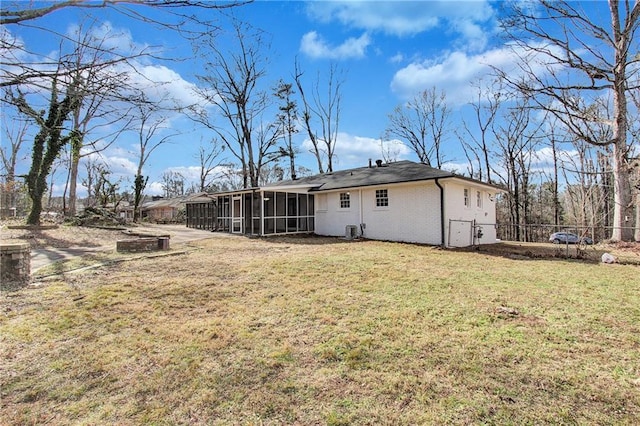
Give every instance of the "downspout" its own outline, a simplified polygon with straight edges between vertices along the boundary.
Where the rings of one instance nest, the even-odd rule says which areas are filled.
[[[364,237],[364,230],[366,225],[364,225],[363,207],[362,192],[362,188],[360,188],[359,191],[359,213],[360,219],[359,223],[360,235],[362,237]]]
[[[444,189],[440,183],[439,184],[438,178],[435,178],[435,183],[438,187],[440,191],[440,198],[441,230],[441,238],[442,246],[446,248],[445,239],[445,222],[444,195]]]

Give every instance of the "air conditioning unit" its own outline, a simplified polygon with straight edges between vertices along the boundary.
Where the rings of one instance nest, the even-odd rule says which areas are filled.
[[[356,225],[347,225],[345,228],[345,238],[348,240],[352,240],[358,238],[358,229]]]

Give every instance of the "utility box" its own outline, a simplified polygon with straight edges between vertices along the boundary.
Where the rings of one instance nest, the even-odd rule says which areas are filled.
[[[348,240],[352,240],[357,238],[358,236],[358,230],[356,225],[347,225],[345,229],[345,238]]]

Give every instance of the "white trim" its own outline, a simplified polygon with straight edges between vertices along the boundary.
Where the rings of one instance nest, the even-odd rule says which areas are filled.
[[[261,191],[270,191],[285,192],[289,191],[302,189],[303,190],[310,190],[318,187],[321,185],[299,184],[297,185],[280,185],[261,187],[258,189]]]

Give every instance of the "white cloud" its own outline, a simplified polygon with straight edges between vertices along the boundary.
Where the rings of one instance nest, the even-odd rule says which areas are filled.
[[[330,46],[316,31],[312,31],[303,35],[300,46],[300,51],[305,54],[313,58],[343,59],[356,58],[360,58],[364,57],[367,48],[371,42],[369,36],[365,33],[358,38],[349,38],[341,44],[337,46]]]
[[[149,182],[146,187],[144,193],[147,195],[164,195],[164,189],[161,182],[155,181],[151,182]]]
[[[369,159],[374,160],[383,158],[383,149],[380,139],[351,135],[340,131],[337,138],[334,163],[335,170],[367,166]],[[406,158],[411,156],[411,151],[408,147],[397,140],[382,141],[385,151],[391,151],[397,160]],[[312,144],[307,138],[302,145],[303,151],[307,152],[312,150]]]
[[[150,102],[161,103],[168,108],[184,107],[192,104],[202,103],[202,99],[195,93],[196,85],[187,81],[177,72],[163,65],[145,65],[138,63],[134,63],[132,68],[127,73],[128,79],[128,83],[133,87],[144,92]]]
[[[404,59],[404,55],[401,53],[397,53],[388,60],[393,63],[399,63],[403,61]]]
[[[522,70],[517,65],[525,54],[507,45],[499,48],[488,50],[480,54],[470,55],[461,51],[455,51],[437,60],[421,61],[414,62],[396,72],[391,83],[391,89],[401,97],[407,99],[424,90],[433,87],[444,90],[450,103],[460,105],[471,102],[476,93],[471,88],[472,82],[492,77],[495,68],[503,70],[512,76],[522,74]],[[535,58],[530,56],[528,64],[536,75],[541,75],[548,72],[541,57]]]
[[[201,167],[199,166],[178,166],[176,167],[170,167],[164,172],[171,172],[178,173],[183,176],[186,181],[199,181],[200,177]]]
[[[130,177],[134,177],[137,171],[137,166],[134,162],[127,158],[114,156],[110,157],[107,156],[102,158],[104,162],[109,168],[114,175]]]
[[[135,42],[129,29],[114,27],[110,21],[105,21],[97,25],[85,28],[77,24],[69,25],[66,32],[68,37],[72,40],[76,40],[82,37],[85,43],[92,45],[99,46],[101,52],[108,52],[117,53],[124,56],[131,56],[139,54],[143,52],[151,53],[149,45]],[[154,53],[158,52],[159,48],[155,48]]]
[[[409,36],[434,29],[438,27],[457,32],[466,39],[474,38],[478,40],[478,23],[490,22],[494,15],[494,11],[488,1],[470,1],[462,2],[440,1],[409,2],[405,1],[335,1],[330,2],[309,2],[307,8],[308,14],[313,18],[323,22],[338,21],[345,25],[368,31],[378,31],[397,36]]]

